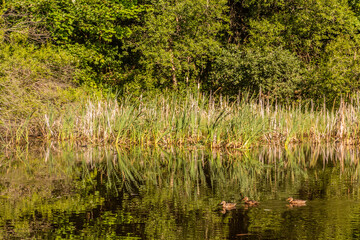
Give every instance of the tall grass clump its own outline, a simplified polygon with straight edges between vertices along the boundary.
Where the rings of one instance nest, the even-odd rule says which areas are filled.
[[[157,145],[165,147],[174,146],[209,146],[215,148],[246,148],[262,144],[273,144],[286,146],[290,143],[301,142],[319,143],[340,142],[348,144],[358,144],[359,103],[359,96],[348,102],[342,100],[338,108],[316,107],[310,103],[305,104],[297,103],[286,105],[277,104],[262,97],[252,97],[248,94],[244,94],[235,101],[230,101],[225,97],[194,93],[189,93],[185,96],[174,94],[165,94],[152,97],[124,97],[119,99],[111,98],[99,100],[87,99],[70,104],[61,109],[51,109],[39,119],[39,133],[43,139],[98,144],[113,144],[125,146],[138,145],[144,146]]]

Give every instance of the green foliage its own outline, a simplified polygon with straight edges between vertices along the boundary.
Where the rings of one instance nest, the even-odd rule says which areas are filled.
[[[42,112],[49,103],[61,104],[61,99],[65,100],[62,95],[62,90],[71,86],[71,80],[75,72],[76,64],[72,56],[62,51],[59,51],[50,44],[41,47],[37,47],[31,44],[25,45],[18,43],[12,43],[10,44],[0,44],[0,98],[1,118],[14,121],[26,118],[32,113],[36,112],[36,115]]]
[[[327,101],[332,102],[342,96],[347,96],[359,91],[358,81],[360,70],[358,58],[360,42],[360,3],[356,0],[321,0],[317,1],[297,0],[286,1],[266,0],[222,0],[176,1],[154,0],[135,1],[125,0],[8,0],[3,5],[0,36],[3,45],[17,43],[25,47],[31,45],[39,49],[51,42],[48,48],[53,48],[61,54],[71,56],[72,73],[68,80],[93,90],[97,95],[110,87],[114,89],[120,88],[124,94],[131,93],[135,96],[157,94],[167,89],[174,89],[181,92],[196,88],[207,91],[214,91],[220,88],[222,92],[235,97],[239,90],[247,89],[252,92],[261,91],[269,97],[283,101],[287,99],[311,98],[319,100],[326,96]]]
[[[224,93],[231,95],[235,95],[242,91],[249,89],[257,92],[261,91],[266,95],[273,97],[280,101],[294,99],[298,97],[305,79],[302,65],[300,60],[289,51],[281,48],[276,48],[272,50],[263,50],[250,48],[241,50],[235,48],[225,51],[216,59],[211,77],[212,83],[217,88],[221,88]]]
[[[174,1],[152,1],[152,7],[147,12],[144,17],[144,25],[138,28],[134,36],[133,45],[141,55],[141,61],[144,77],[140,76],[138,81],[147,88],[160,88],[169,87],[183,89],[203,81],[209,71],[208,64],[212,61],[221,48],[221,40],[227,28],[226,25],[228,19],[225,14],[227,9],[225,0],[218,1],[210,0],[190,1],[192,0]]]
[[[360,18],[360,1],[358,0],[348,0],[348,4],[349,6],[358,18]]]
[[[347,36],[339,35],[336,39],[327,45],[323,53],[323,58],[321,62],[309,72],[311,75],[311,79],[309,76],[309,82],[307,86],[307,96],[315,99],[324,97],[331,102],[337,99],[351,97],[356,95],[360,88],[359,82],[360,76],[359,45]]]
[[[303,75],[304,96],[317,99],[324,94],[330,102],[345,94],[359,90],[357,82],[360,65],[356,58],[359,47],[359,40],[360,22],[345,0],[336,0],[306,1],[302,0],[284,1],[234,1],[232,6],[234,10],[246,12],[246,18],[233,19],[241,27],[243,32],[235,35],[243,38],[236,41],[244,43],[247,49],[254,51],[261,48],[264,55],[279,47],[288,51],[302,61],[301,68],[307,74]],[[356,1],[349,1],[352,8],[356,10]]]
[[[131,27],[131,21],[136,21],[137,16],[142,9],[136,7],[132,1],[102,1],[98,0],[86,1],[63,1],[59,0],[54,2],[47,20],[50,24],[50,30],[56,43],[65,45],[65,47],[79,59],[82,65],[81,67],[87,71],[90,78],[99,80],[103,83],[110,84],[117,80],[111,78],[112,73],[122,70],[122,62],[121,58],[122,54],[123,39],[130,36],[132,32]],[[90,79],[80,79],[80,82],[87,81]]]
[[[122,66],[122,55],[123,39],[130,36],[132,32],[131,27],[133,21],[136,21],[138,13],[143,9],[136,6],[136,2],[124,0],[123,1],[81,0],[72,1],[68,0],[57,0],[53,1],[41,0],[31,1],[33,0],[21,1],[14,0],[8,3],[8,11],[15,14],[9,16],[5,15],[9,28],[20,25],[28,19],[37,22],[48,34],[48,38],[51,38],[53,42],[67,50],[78,59],[82,72],[77,79],[79,83],[84,83],[92,86],[96,83],[102,85],[114,85],[113,72],[121,72]],[[19,17],[12,17],[14,15]]]

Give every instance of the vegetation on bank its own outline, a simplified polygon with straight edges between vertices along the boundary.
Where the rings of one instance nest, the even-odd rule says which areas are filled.
[[[129,1],[125,0],[4,0],[0,5],[0,142],[26,142],[32,136],[38,136],[44,139],[79,140],[86,142],[108,142],[134,144],[201,144],[219,146],[247,146],[254,141],[286,143],[310,138],[314,141],[334,141],[346,139],[357,143],[357,123],[356,102],[358,97],[360,69],[359,55],[360,37],[360,3],[356,0],[283,1],[223,0],[176,1],[148,0]],[[242,97],[236,100],[244,92],[261,96],[256,100]],[[350,111],[351,115],[342,115],[343,111]],[[346,104],[339,99],[350,99]],[[199,93],[190,94],[195,88]],[[115,96],[115,91],[122,93]]]
[[[286,145],[296,142],[320,143],[341,142],[348,144],[359,144],[359,131],[360,111],[359,106],[360,96],[353,99],[351,104],[342,101],[339,108],[328,108],[324,106],[317,109],[314,104],[293,103],[286,106],[274,103],[265,98],[253,98],[249,95],[239,96],[237,101],[231,102],[226,98],[215,100],[213,96],[208,96],[198,93],[189,93],[184,97],[180,97],[176,94],[171,94],[154,97],[134,98],[130,96],[119,101],[113,98],[106,100],[85,99],[81,102],[75,102],[59,109],[49,107],[44,115],[36,117],[29,117],[27,121],[37,124],[24,124],[19,127],[13,128],[9,125],[5,125],[0,134],[1,138],[13,143],[24,143],[35,139],[76,142],[83,144],[103,144],[110,143],[125,146],[139,145],[143,146],[156,145],[165,147],[174,146],[204,146],[232,148],[246,148],[264,143]]]

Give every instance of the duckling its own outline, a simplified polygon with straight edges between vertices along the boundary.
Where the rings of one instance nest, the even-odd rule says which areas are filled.
[[[236,203],[227,203],[224,201],[223,201],[219,204],[222,205],[224,211],[225,210],[231,210],[236,208]]]
[[[244,201],[246,205],[251,206],[255,206],[259,204],[260,203],[254,200],[249,200],[248,197],[244,197],[243,200]]]
[[[291,197],[290,197],[286,200],[292,205],[296,205],[301,206],[306,205],[306,200],[302,200],[294,199]]]

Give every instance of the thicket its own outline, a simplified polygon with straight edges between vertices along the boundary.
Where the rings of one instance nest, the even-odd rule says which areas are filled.
[[[169,89],[179,92],[185,92],[189,89],[197,88],[204,92],[214,92],[236,98],[239,92],[260,93],[267,98],[282,102],[312,99],[316,102],[328,102],[332,104],[342,98],[351,97],[359,91],[360,64],[359,59],[360,1],[354,0],[207,0],[179,0],[175,1],[155,0],[4,0],[1,5],[0,32],[0,105],[2,122],[36,114],[50,102],[59,106],[80,96],[102,93],[110,89],[116,89],[123,94],[135,96],[154,95]]]

